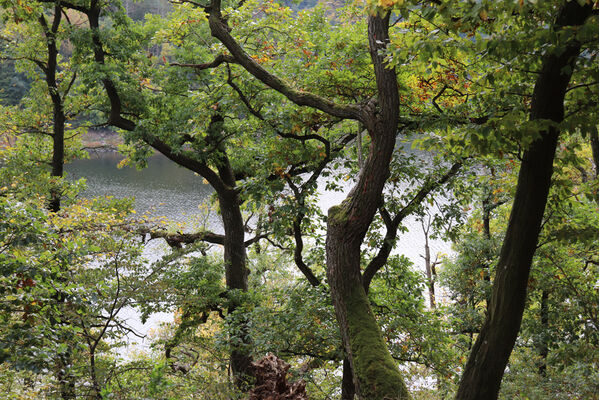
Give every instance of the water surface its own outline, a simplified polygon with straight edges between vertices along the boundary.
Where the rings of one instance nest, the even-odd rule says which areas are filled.
[[[77,160],[67,165],[66,169],[69,177],[73,179],[85,178],[87,182],[87,189],[80,195],[90,198],[102,196],[114,196],[118,198],[130,197],[135,199],[135,209],[140,214],[149,212],[156,217],[163,216],[170,220],[187,223],[189,228],[202,220],[205,214],[204,209],[199,207],[209,201],[213,191],[211,187],[205,183],[201,177],[175,163],[160,154],[149,157],[147,168],[140,170],[130,167],[117,168],[118,163],[124,158],[119,154],[110,152],[94,154],[89,159]],[[217,216],[213,213],[209,218],[209,225],[213,228],[221,225]]]

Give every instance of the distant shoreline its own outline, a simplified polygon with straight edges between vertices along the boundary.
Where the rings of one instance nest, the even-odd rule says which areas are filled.
[[[117,132],[107,129],[91,129],[81,137],[84,149],[90,152],[117,152],[119,145],[123,144],[123,141],[121,137]]]
[[[96,152],[118,152],[118,146],[124,143],[121,137],[117,132],[107,129],[101,128],[103,129],[89,129],[81,138],[82,144],[84,149],[91,153]],[[10,137],[2,135],[4,136],[0,136],[0,149],[15,145],[16,137]]]

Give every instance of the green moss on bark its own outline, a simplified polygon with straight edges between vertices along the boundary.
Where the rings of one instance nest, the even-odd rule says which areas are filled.
[[[372,400],[410,400],[409,394],[397,365],[388,350],[374,316],[371,311],[367,297],[362,287],[354,288],[349,298],[345,299],[347,307],[347,320],[349,328],[351,350],[353,355],[353,367],[358,378],[361,398]]]
[[[349,216],[349,208],[347,205],[348,201],[346,198],[341,204],[334,206],[330,207],[328,211],[328,215],[329,223],[335,225],[340,225],[344,223],[348,220]]]

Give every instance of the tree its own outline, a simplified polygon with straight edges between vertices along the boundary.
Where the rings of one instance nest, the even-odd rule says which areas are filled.
[[[496,398],[507,362],[519,331],[526,295],[526,287],[533,255],[535,251],[553,171],[553,159],[560,130],[553,124],[539,131],[540,138],[534,141],[524,153],[519,175],[516,194],[494,281],[487,317],[474,345],[460,383],[457,399]],[[536,81],[531,104],[530,121],[547,120],[559,124],[564,118],[564,98],[582,43],[574,37],[565,42],[563,49],[555,50],[543,58],[542,67]],[[557,32],[572,26],[583,26],[591,14],[593,5],[568,2],[557,13],[554,28]]]
[[[118,2],[47,1],[40,1],[71,10],[90,25],[70,37],[76,45],[72,58],[91,92],[107,94],[98,103],[108,117],[107,123],[123,129],[132,160],[142,162],[152,148],[202,176],[215,188],[226,233],[154,233],[178,247],[201,239],[223,245],[227,303],[208,294],[209,302],[182,306],[180,323],[165,348],[170,369],[184,368],[174,354],[180,338],[208,320],[210,311],[222,312],[223,303],[228,309],[232,368],[239,388],[246,386],[252,349],[247,294],[249,290],[247,246],[268,235],[273,245],[292,246],[295,263],[314,288],[322,284],[318,255],[323,240],[315,231],[313,253],[303,249],[319,215],[311,201],[318,177],[331,173],[327,165],[334,160],[359,173],[354,186],[343,203],[330,209],[326,221],[326,271],[345,354],[343,396],[365,398],[409,398],[408,392],[395,360],[418,359],[418,351],[429,351],[417,341],[403,345],[402,326],[415,338],[432,335],[423,327],[383,311],[391,294],[414,315],[425,313],[414,292],[405,299],[398,294],[416,286],[416,279],[406,272],[400,259],[390,256],[404,217],[425,211],[423,202],[459,172],[465,160],[483,152],[503,161],[505,152],[522,159],[516,195],[494,278],[491,246],[482,246],[479,256],[459,260],[481,270],[480,278],[464,277],[486,286],[493,282],[492,296],[483,293],[472,302],[475,311],[489,310],[482,328],[473,319],[469,334],[478,334],[458,392],[458,398],[495,398],[520,327],[530,269],[543,220],[559,132],[580,130],[595,143],[594,118],[579,118],[581,111],[594,109],[596,27],[591,22],[593,5],[571,2],[533,6],[527,3],[383,2],[368,5],[367,25],[349,9],[338,12],[335,26],[326,24],[324,9],[291,17],[291,11],[274,3],[247,2],[230,9],[217,0],[201,5],[194,1],[181,1],[164,29],[162,19],[150,16],[144,25],[132,25]],[[432,146],[440,155],[430,174],[418,170],[397,146],[396,135],[421,138],[423,147]],[[482,235],[471,234],[472,242],[492,242],[491,214],[502,201],[495,201],[493,186],[480,192]],[[548,289],[540,294],[541,324],[547,329],[553,294]],[[548,358],[549,342],[535,339],[540,358]],[[324,345],[323,358],[338,362],[341,353]],[[162,385],[164,368],[156,367],[152,394]],[[243,218],[243,207],[259,215],[255,226]],[[400,273],[405,280],[390,281],[383,266]],[[396,183],[406,178],[420,184],[410,191]],[[194,290],[182,285],[178,302]],[[254,239],[245,241],[245,228],[257,232]],[[356,136],[356,160],[348,146]],[[356,35],[360,27],[368,30],[368,37]],[[361,150],[367,145],[369,155],[363,160]],[[431,358],[444,372],[443,361]]]

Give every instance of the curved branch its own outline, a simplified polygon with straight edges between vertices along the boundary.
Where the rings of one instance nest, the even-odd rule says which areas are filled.
[[[220,0],[212,0],[209,10],[209,24],[212,36],[221,41],[240,65],[256,78],[269,87],[285,96],[294,103],[300,106],[307,106],[315,108],[334,116],[345,119],[353,119],[362,121],[366,121],[366,116],[359,105],[344,105],[335,103],[331,100],[312,93],[296,89],[282,79],[268,71],[252,58],[245,51],[233,37],[230,33],[230,29],[222,17],[220,9]]]
[[[224,235],[217,234],[209,231],[205,231],[193,233],[183,233],[179,232],[173,233],[166,232],[165,230],[152,230],[146,227],[142,227],[137,230],[142,235],[150,234],[150,239],[164,238],[170,246],[176,248],[182,248],[182,244],[193,244],[199,241],[222,245],[224,244]]]
[[[203,70],[207,69],[214,68],[224,63],[236,63],[236,60],[232,56],[228,55],[221,54],[216,57],[212,62],[206,63],[195,64],[187,63],[170,63],[169,66],[175,66],[192,68],[198,70]]]

